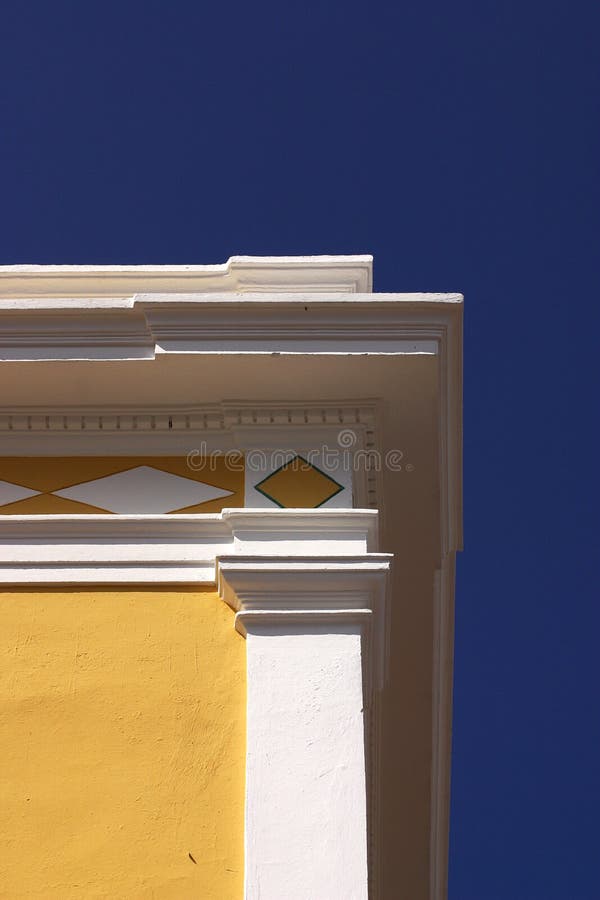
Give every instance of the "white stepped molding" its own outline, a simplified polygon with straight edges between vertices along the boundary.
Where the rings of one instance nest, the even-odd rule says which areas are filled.
[[[322,556],[332,553],[341,554],[367,553],[376,550],[378,541],[378,513],[373,509],[356,509],[345,511],[334,509],[301,510],[225,509],[221,515],[232,530],[234,552],[264,555],[307,555],[318,552]],[[282,520],[286,523],[282,531]]]
[[[165,583],[214,582],[215,554],[229,549],[232,542],[231,530],[219,514],[197,516],[187,515],[129,516],[98,515],[38,516],[0,516],[0,584],[56,584]]]
[[[110,298],[127,297],[138,291],[197,292],[215,291],[234,292],[258,291],[265,293],[297,291],[349,293],[372,291],[372,257],[368,255],[273,257],[232,256],[226,263],[214,265],[97,266],[89,265],[16,265],[0,267],[0,298]]]
[[[53,516],[40,515],[0,517],[0,584],[78,583],[215,583],[215,559],[222,554],[256,552],[257,544],[267,548],[282,547],[286,553],[308,554],[324,550],[341,554],[364,553],[376,540],[377,514],[374,510],[262,510],[225,510],[218,514],[186,515],[75,515]]]
[[[315,556],[291,555],[250,555],[220,556],[217,562],[219,590],[223,598],[236,612],[236,629],[245,636],[252,623],[282,627],[293,621],[299,627],[322,624],[327,627],[343,622],[360,623],[364,630],[363,660],[369,694],[373,683],[379,690],[384,686],[387,655],[387,611],[385,588],[391,560],[390,554],[366,553],[359,556],[349,554],[334,556],[322,552],[321,542],[317,543],[319,554]]]
[[[163,354],[269,354],[273,353],[437,355],[452,313],[448,308],[463,302],[459,294],[393,294],[285,293],[275,299],[260,293],[243,294],[213,293],[209,294],[137,293],[131,298],[108,300],[31,298],[0,300],[0,360],[147,360]]]

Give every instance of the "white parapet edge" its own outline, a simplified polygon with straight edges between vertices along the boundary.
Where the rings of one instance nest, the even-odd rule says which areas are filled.
[[[126,297],[141,291],[201,292],[210,291],[243,292],[247,291],[276,292],[295,290],[348,293],[372,290],[372,255],[321,255],[317,256],[284,256],[276,257],[232,256],[226,263],[213,265],[107,265],[12,265],[0,267],[0,298],[68,298],[72,297],[105,298]]]

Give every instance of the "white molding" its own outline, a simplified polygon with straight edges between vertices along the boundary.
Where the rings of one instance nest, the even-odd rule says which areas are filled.
[[[0,298],[65,298],[72,297],[105,298],[126,297],[141,291],[198,292],[209,290],[244,292],[249,290],[265,292],[297,290],[351,292],[372,290],[372,257],[368,255],[326,256],[268,257],[233,256],[226,263],[216,265],[142,266],[44,265],[13,265],[0,267]]]
[[[8,441],[35,434],[34,441],[40,455],[50,455],[46,448],[50,439],[93,436],[94,443],[100,437],[142,436],[145,443],[159,435],[227,436],[220,449],[235,449],[287,447],[290,435],[294,435],[294,446],[314,447],[346,426],[374,429],[377,400],[342,399],[334,401],[265,401],[259,402],[231,401],[200,406],[161,405],[62,407],[3,407],[0,411],[0,434]],[[40,453],[39,432],[45,433],[43,453]]]
[[[153,583],[214,582],[214,559],[219,550],[227,550],[232,542],[231,530],[219,514],[198,516],[184,515],[138,516],[90,515],[52,516],[0,516],[0,583],[8,584]]]
[[[386,598],[386,588],[392,558],[391,554],[371,553],[332,556],[321,552],[317,556],[283,555],[222,555],[217,558],[217,585],[221,596],[236,612],[235,622],[237,630],[245,636],[250,619],[258,615],[263,623],[284,625],[282,617],[289,616],[296,621],[311,624],[323,619],[353,622],[359,621],[364,627],[363,656],[366,694],[370,694],[371,688],[382,690],[386,679],[389,650],[389,608]],[[319,551],[331,542],[318,542]]]
[[[234,548],[245,554],[255,553],[263,555],[276,554],[285,556],[291,553],[303,555],[317,552],[324,556],[333,552],[355,554],[376,551],[378,542],[378,514],[376,510],[366,509],[343,510],[322,508],[317,510],[237,509],[225,509],[221,515],[232,531]],[[282,511],[284,515],[285,529],[282,528]]]
[[[376,540],[376,512],[369,510],[248,510],[226,510],[218,514],[186,515],[128,515],[0,516],[0,584],[69,584],[88,583],[103,584],[132,582],[215,583],[215,561],[218,555],[251,551],[267,536],[270,540],[262,545],[285,548],[287,553],[335,552],[339,554],[362,552]]]
[[[279,353],[436,355],[442,329],[450,308],[461,304],[463,298],[457,294],[321,294],[285,293],[276,299],[270,299],[263,294],[137,294],[133,299],[96,307],[88,300],[56,300],[51,309],[46,300],[0,301],[0,358],[10,362],[60,359],[83,360],[144,360],[166,353],[223,354],[263,354]]]
[[[437,336],[419,319],[412,322],[411,315],[415,307],[421,312],[433,305],[434,309],[459,300],[455,295],[356,294],[344,299],[337,295],[289,294],[272,301],[257,293],[234,300],[223,296],[136,295],[133,308],[144,315],[157,353],[241,353],[264,354],[277,353],[373,354],[433,355],[437,354]]]

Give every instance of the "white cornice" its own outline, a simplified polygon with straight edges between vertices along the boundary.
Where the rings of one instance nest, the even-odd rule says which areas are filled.
[[[281,353],[325,354],[436,354],[438,350],[439,330],[446,320],[447,308],[456,304],[459,298],[454,295],[399,295],[357,294],[345,299],[331,295],[315,298],[305,294],[268,301],[262,296],[252,296],[234,301],[223,298],[171,298],[167,303],[156,297],[137,297],[134,308],[144,315],[153,338],[156,353],[243,353],[260,354]]]
[[[215,583],[215,560],[220,554],[255,553],[262,547],[262,551],[301,555],[335,553],[340,556],[363,553],[375,543],[377,512],[370,510],[309,510],[305,509],[243,510],[225,510],[219,514],[192,515],[128,516],[124,515],[10,516],[0,517],[0,584],[55,583]]]
[[[368,291],[372,290],[372,257],[368,255],[335,256],[274,257],[233,256],[225,264],[190,266],[163,266],[17,265],[0,267],[0,298],[69,298],[73,297],[104,298],[129,297],[136,293],[152,291],[183,292],[225,291],[234,292],[258,291],[267,293],[299,290],[342,293]]]
[[[265,298],[265,294],[137,294],[133,299],[95,305],[89,299],[42,301],[32,299],[0,301],[0,359],[7,361],[66,360],[150,360],[162,354],[268,354],[275,353],[436,355],[439,351],[440,332],[460,313],[462,298],[459,294],[380,294],[358,293],[352,295],[296,293],[284,293],[276,299]]]

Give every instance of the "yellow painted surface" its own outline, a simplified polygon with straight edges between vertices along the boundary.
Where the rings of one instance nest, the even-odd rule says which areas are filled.
[[[245,749],[245,643],[233,628],[233,613],[213,592],[185,589],[79,589],[18,590],[0,595],[0,898],[147,900],[240,900],[243,893],[243,804]]]
[[[264,494],[281,507],[317,508],[341,491],[341,485],[301,456],[296,456],[289,462],[280,467],[256,485],[257,490]]]

